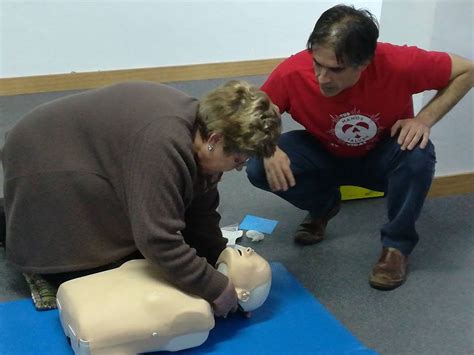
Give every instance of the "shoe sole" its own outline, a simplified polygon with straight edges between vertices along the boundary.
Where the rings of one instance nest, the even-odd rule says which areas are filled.
[[[377,282],[369,279],[369,285],[373,288],[382,291],[389,291],[399,287],[405,282],[405,280],[401,280],[401,281],[394,284],[389,285]]]
[[[311,240],[301,240],[297,238],[294,238],[294,242],[299,245],[305,246],[317,244],[324,240],[324,238],[317,239]]]

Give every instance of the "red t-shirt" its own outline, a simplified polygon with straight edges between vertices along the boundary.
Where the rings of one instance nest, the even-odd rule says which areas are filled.
[[[367,68],[362,72],[359,80],[354,86],[344,90],[334,97],[326,97],[321,94],[314,70],[312,54],[305,50],[294,55],[282,62],[271,74],[262,87],[282,113],[287,112],[319,140],[334,155],[345,157],[363,156],[385,137],[389,136],[392,125],[398,120],[414,117],[412,95],[428,90],[440,90],[448,84],[451,73],[451,59],[447,53],[422,50],[416,47],[398,46],[386,43],[378,43],[374,58]]]

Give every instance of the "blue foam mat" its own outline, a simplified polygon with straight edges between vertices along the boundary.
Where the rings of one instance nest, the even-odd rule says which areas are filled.
[[[252,318],[246,319],[240,314],[234,314],[225,319],[217,319],[215,328],[211,331],[206,342],[197,348],[177,352],[177,354],[299,354],[307,353],[316,354],[377,354],[362,344],[329,313],[280,263],[271,263],[273,275],[273,282],[270,294],[264,305],[252,314]],[[69,355],[73,353],[62,331],[57,310],[37,312],[29,299],[0,304],[0,355],[19,354],[64,354]]]

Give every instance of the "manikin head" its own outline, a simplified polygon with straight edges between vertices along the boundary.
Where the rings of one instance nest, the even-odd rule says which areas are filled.
[[[243,311],[249,312],[254,310],[261,306],[265,301],[270,291],[272,275],[269,263],[251,248],[237,245],[233,245],[223,250],[217,262],[217,267],[219,271],[228,276],[234,285],[239,299],[239,304]]]
[[[377,20],[369,11],[355,8],[351,6],[337,5],[324,12],[318,20],[307,42],[307,50],[312,53],[314,69],[321,93],[327,97],[335,96],[344,90],[355,85],[359,79],[361,74],[370,63],[375,53],[379,33]]]

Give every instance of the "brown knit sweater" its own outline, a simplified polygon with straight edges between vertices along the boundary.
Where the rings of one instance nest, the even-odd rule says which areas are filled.
[[[227,283],[227,278],[215,270],[209,263],[214,264],[225,245],[218,225],[220,217],[216,211],[219,200],[216,183],[209,183],[211,177],[200,175],[193,151],[194,125],[198,101],[170,87],[147,82],[127,82],[66,97],[38,107],[23,118],[8,135],[3,152],[5,179],[4,191],[7,220],[7,259],[23,271],[41,273],[55,273],[93,268],[116,261],[139,249],[144,256],[165,270],[169,280],[181,289],[212,301],[223,291]]]

